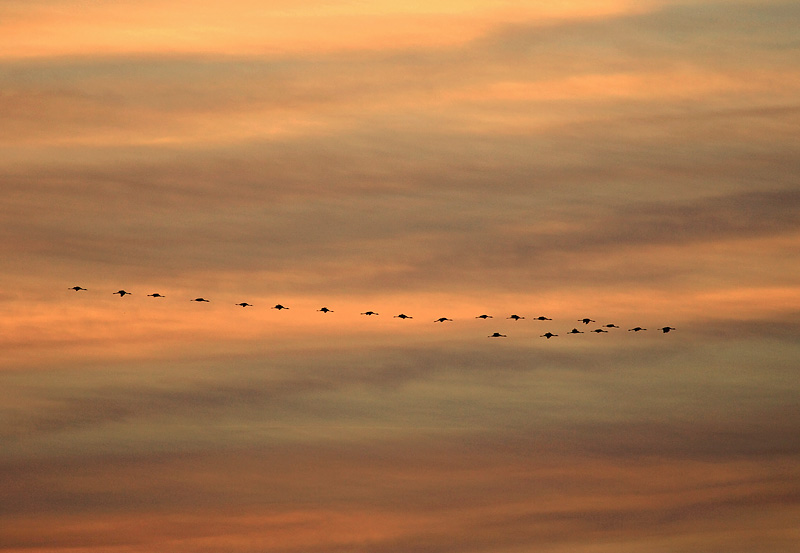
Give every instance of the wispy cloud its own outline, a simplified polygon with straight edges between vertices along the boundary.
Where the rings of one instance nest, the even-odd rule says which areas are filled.
[[[797,379],[799,209],[797,4],[790,2],[542,2],[526,7],[495,1],[391,2],[137,2],[11,1],[0,6],[0,177],[4,200],[0,207],[0,395],[2,543],[12,550],[134,551],[429,552],[539,550],[550,553],[631,553],[651,550],[750,553],[795,551],[798,496]],[[605,335],[577,322],[582,316],[621,326]],[[575,325],[587,333],[564,335]]]

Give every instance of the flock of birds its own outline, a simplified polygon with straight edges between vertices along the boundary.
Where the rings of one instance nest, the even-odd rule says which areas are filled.
[[[608,323],[590,331],[597,334],[608,333],[610,329],[617,329],[621,327],[613,323]],[[587,325],[597,322],[590,318],[583,318],[576,321]],[[665,326],[657,329],[666,334],[677,328],[669,326]],[[122,289],[112,293],[123,297],[132,293]],[[432,321],[438,323],[450,322],[454,319],[441,317]],[[636,333],[648,330],[645,328],[637,326],[627,330]],[[560,335],[551,332],[547,332],[540,336],[549,339]],[[526,317],[515,314],[505,318],[518,321]],[[503,338],[508,336],[495,331],[489,338]],[[334,311],[327,307],[322,307],[316,311],[326,314]],[[373,311],[364,311],[360,315],[369,316],[376,316],[380,314]],[[68,288],[76,292],[88,290],[78,285]],[[414,317],[401,313],[393,317],[403,319],[412,319]],[[474,318],[487,320],[494,317],[487,314],[481,314]],[[281,304],[276,304],[270,308],[280,310],[290,309]],[[582,334],[584,331],[573,328],[565,334]],[[199,302],[211,302],[203,297],[198,297],[188,301]],[[553,319],[543,316],[539,316],[532,319],[540,321],[550,321]],[[253,305],[247,302],[233,304],[242,307],[252,307]],[[146,296],[156,298],[165,298],[159,293],[153,293]]]

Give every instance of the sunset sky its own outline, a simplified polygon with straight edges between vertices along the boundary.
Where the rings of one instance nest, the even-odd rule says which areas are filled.
[[[338,1],[306,0],[3,0],[0,14],[0,552],[16,553],[795,553],[800,536],[800,3],[785,0]]]

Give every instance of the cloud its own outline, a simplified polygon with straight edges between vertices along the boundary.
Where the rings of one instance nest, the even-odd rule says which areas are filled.
[[[239,0],[232,11],[227,3],[216,1],[163,3],[148,1],[85,6],[70,0],[63,0],[32,5],[18,2],[4,4],[2,52],[10,57],[81,56],[103,51],[118,54],[162,52],[269,55],[290,52],[320,52],[382,49],[387,50],[422,46],[460,44],[480,35],[497,22],[528,20],[541,25],[564,20],[604,17],[641,10],[639,5],[626,0],[545,2],[525,7],[490,1],[440,1],[433,5],[422,2],[375,1],[368,9],[352,4],[334,4],[316,1],[259,3],[248,0]],[[61,15],[66,12],[72,17],[66,19]]]
[[[775,415],[791,406],[794,389],[786,386],[793,360],[790,336],[763,342],[746,329],[723,336],[693,338],[694,328],[681,327],[685,337],[637,336],[622,330],[615,336],[564,337],[561,344],[543,344],[536,323],[507,323],[513,336],[502,348],[489,347],[482,320],[436,349],[413,342],[413,335],[373,344],[363,333],[349,335],[346,348],[332,346],[313,352],[302,345],[316,339],[313,333],[298,342],[296,349],[278,350],[257,340],[239,352],[222,339],[216,347],[195,347],[197,359],[185,360],[181,344],[171,346],[176,357],[133,361],[105,361],[103,370],[65,388],[53,385],[78,368],[19,373],[9,384],[9,393],[4,439],[17,444],[21,455],[45,455],[55,447],[73,456],[95,448],[112,453],[140,447],[154,452],[203,449],[208,442],[225,449],[260,443],[264,436],[290,442],[304,435],[313,440],[335,435],[347,441],[373,438],[388,430],[400,436],[422,432],[491,433],[501,427],[500,441],[528,443],[521,435],[539,436],[535,439],[565,444],[559,435],[574,436],[586,453],[622,451],[640,455],[665,455],[684,446],[703,458],[706,447],[722,447],[722,454],[770,452],[781,443],[792,449],[779,422],[794,420],[788,415]],[[735,404],[740,409],[729,418],[723,412]],[[730,436],[713,446],[712,434]],[[757,435],[752,452],[742,449]],[[595,429],[591,422],[599,416],[603,422]],[[774,433],[762,427],[774,421]],[[740,424],[745,412],[750,426]],[[757,375],[751,372],[754,365],[762,367]],[[704,419],[706,426],[691,421]]]
[[[612,460],[575,451],[560,451],[542,439],[505,442],[468,436],[408,441],[388,438],[355,445],[333,442],[297,446],[272,442],[268,447],[209,453],[90,457],[56,463],[36,462],[3,469],[14,474],[5,505],[21,523],[4,527],[5,543],[88,546],[93,543],[157,545],[203,551],[203,544],[225,543],[233,550],[258,542],[263,551],[347,547],[389,552],[402,550],[463,551],[468,545],[480,551],[535,542],[552,547],[582,547],[601,538],[626,544],[652,544],[654,529],[673,540],[700,538],[718,544],[716,533],[736,531],[730,519],[748,519],[747,536],[761,528],[775,543],[785,543],[791,523],[780,514],[797,501],[796,471],[780,459],[716,459],[712,462],[625,455]],[[92,516],[92,527],[83,526],[75,515]],[[38,534],[34,539],[25,520],[35,520]],[[765,526],[753,521],[763,515],[773,523]],[[136,532],[127,531],[135,520]]]
[[[0,462],[7,485],[2,504],[10,524],[3,528],[3,543],[49,547],[141,547],[197,551],[218,547],[288,551],[332,549],[462,551],[468,546],[487,551],[537,542],[553,549],[581,547],[602,537],[632,548],[654,546],[653,529],[667,529],[671,540],[705,537],[711,547],[733,529],[729,520],[751,520],[760,512],[772,525],[753,524],[769,543],[784,544],[792,522],[781,517],[797,500],[796,467],[790,460],[797,455],[795,391],[789,385],[796,355],[773,342],[742,345],[733,335],[720,342],[686,341],[639,346],[540,348],[537,343],[504,342],[504,348],[372,346],[353,340],[339,350],[313,356],[274,352],[165,363],[107,364],[102,371],[20,373],[3,388],[19,408],[4,427],[20,432]]]
[[[574,183],[574,169],[549,170],[554,182],[545,184],[536,175],[527,183],[518,159],[507,158],[463,178],[450,174],[451,162],[436,161],[414,174],[398,163],[377,174],[377,161],[389,159],[380,151],[371,159],[346,152],[327,169],[324,163],[304,168],[297,152],[282,160],[283,147],[257,158],[221,156],[192,164],[183,160],[108,168],[77,167],[8,177],[9,191],[19,209],[7,213],[5,248],[53,258],[66,257],[121,267],[132,264],[163,274],[201,269],[290,271],[314,275],[323,266],[337,286],[346,286],[348,275],[372,264],[400,267],[396,281],[416,282],[435,281],[447,273],[476,274],[515,269],[568,279],[581,278],[581,271],[565,271],[559,258],[576,267],[601,252],[628,252],[631,248],[686,247],[712,241],[791,236],[797,229],[792,216],[799,200],[794,190],[769,183],[756,185],[760,190],[710,194],[706,191],[671,200],[647,188],[641,198],[598,197],[587,185]],[[649,272],[645,264],[629,274],[609,273],[609,278],[636,280]],[[710,169],[718,180],[736,168]],[[493,181],[506,178],[500,185],[503,195],[492,193]],[[313,157],[322,151],[322,143],[307,152]],[[620,190],[637,188],[631,183],[617,185]],[[611,169],[622,178],[626,168]],[[354,165],[341,165],[349,154]],[[685,186],[697,180],[686,175]],[[784,168],[774,172],[779,182]]]
[[[410,46],[387,50],[373,47],[334,53],[311,50],[260,55],[159,52],[155,54],[97,55],[6,60],[0,67],[5,87],[1,102],[8,112],[4,140],[11,146],[76,144],[100,149],[109,143],[128,146],[213,144],[348,132],[353,126],[370,125],[377,114],[393,124],[501,132],[516,128],[517,133],[574,120],[594,119],[599,112],[616,117],[624,113],[692,112],[703,106],[738,107],[756,102],[795,103],[799,78],[786,67],[794,36],[787,24],[795,9],[790,3],[741,5],[736,12],[698,7],[666,7],[653,11],[584,20],[565,19],[545,26],[535,19],[509,26],[504,19],[495,20],[483,37],[453,45]],[[711,41],[709,30],[729,38]]]
[[[0,73],[2,216],[0,251],[4,260],[0,306],[2,477],[3,543],[12,548],[96,550],[343,552],[540,550],[549,553],[669,551],[795,551],[798,489],[797,391],[798,102],[795,3],[539,3],[531,9],[479,2],[376,4],[356,18],[343,3],[279,4],[195,2],[192,9],[149,2],[97,4],[63,18],[74,2],[3,3]],[[623,327],[606,335],[563,336],[584,315]],[[136,292],[124,301],[110,294],[121,286]],[[652,330],[667,323],[679,329],[668,336]],[[515,310],[529,318],[516,324],[504,318]],[[199,294],[213,299],[207,306],[187,301]],[[268,307],[280,301],[293,309],[279,314]],[[551,341],[539,337],[546,329],[563,335]],[[336,312],[316,313],[324,302]]]

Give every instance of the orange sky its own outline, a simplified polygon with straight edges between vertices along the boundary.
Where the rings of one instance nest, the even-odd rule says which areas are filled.
[[[2,44],[4,58],[74,55],[96,55],[100,49],[108,54],[158,54],[215,53],[229,55],[273,55],[277,54],[399,49],[462,44],[486,34],[494,26],[525,21],[539,25],[555,24],[567,20],[597,18],[641,12],[662,2],[650,2],[574,0],[569,2],[545,1],[526,7],[504,0],[451,0],[434,2],[379,0],[366,5],[360,2],[286,1],[266,2],[239,0],[234,5],[217,0],[194,1],[176,0],[167,3],[151,0],[88,4],[71,0],[29,3],[12,0],[6,3]]]
[[[556,1],[527,6],[505,1],[335,2],[10,0],[0,5],[0,218],[0,479],[0,552],[271,552],[588,553],[658,551],[788,553],[796,550],[800,464],[797,368],[800,320],[799,62],[796,37],[800,8],[788,1]]]

